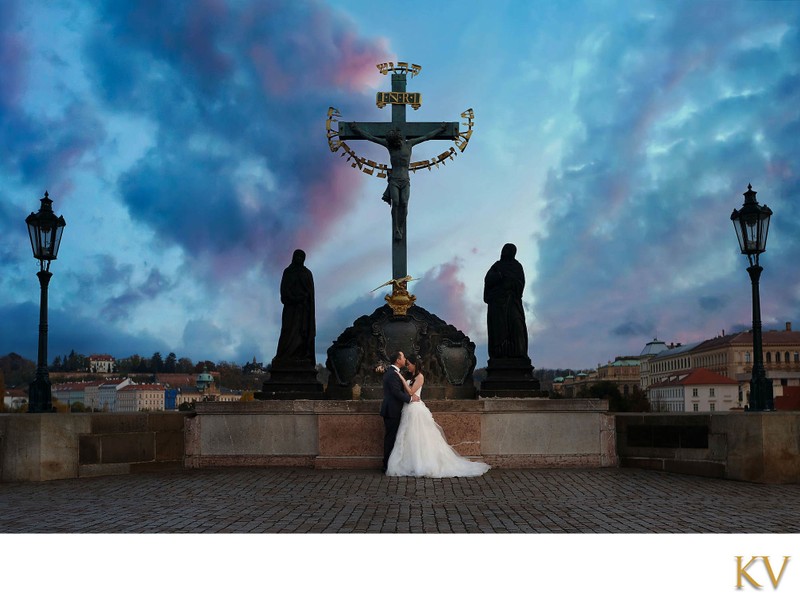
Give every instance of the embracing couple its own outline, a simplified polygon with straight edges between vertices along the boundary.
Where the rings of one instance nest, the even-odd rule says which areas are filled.
[[[433,478],[479,476],[489,470],[490,466],[481,462],[473,462],[460,456],[447,442],[442,429],[434,420],[430,411],[421,399],[421,392],[424,382],[421,359],[417,356],[406,356],[400,351],[390,355],[390,366],[386,368],[383,377],[383,400],[380,413],[384,420],[385,428],[383,470],[388,476],[412,476]],[[405,367],[411,380],[406,380],[400,370]]]

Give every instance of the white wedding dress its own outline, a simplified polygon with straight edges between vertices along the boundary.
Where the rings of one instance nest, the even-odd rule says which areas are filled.
[[[491,468],[487,463],[471,461],[461,456],[447,443],[443,430],[434,420],[428,407],[421,400],[404,405],[395,444],[389,458],[386,472],[387,476],[409,476],[439,478],[481,476]],[[422,387],[415,393],[420,396]]]

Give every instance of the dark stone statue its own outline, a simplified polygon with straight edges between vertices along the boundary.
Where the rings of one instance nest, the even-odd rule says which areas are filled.
[[[294,251],[292,263],[284,270],[280,287],[280,295],[283,306],[282,325],[275,360],[283,362],[315,360],[315,314],[314,285],[312,273],[304,265],[306,254],[300,249]]]
[[[315,347],[315,304],[313,275],[304,265],[306,254],[300,249],[294,251],[292,262],[283,272],[280,288],[280,295],[283,306],[281,331],[275,356],[270,367],[270,378],[263,383],[262,391],[255,394],[256,399],[267,400],[308,399],[321,399],[323,395],[323,386],[317,379]]]
[[[515,258],[517,248],[512,244],[505,244],[502,250],[500,260],[494,263],[486,274],[484,288],[484,300],[488,306],[487,317],[488,349],[489,358],[486,370],[486,377],[481,384],[480,395],[486,397],[535,397],[540,395],[539,381],[533,376],[533,367],[528,354],[528,335],[522,299],[525,282],[523,267]]]
[[[522,295],[525,283],[524,271],[520,263],[515,258],[517,248],[510,243],[503,246],[500,260],[494,263],[486,274],[484,288],[484,301],[488,306],[487,320],[488,342],[488,353],[490,358],[515,358],[528,356],[528,335],[522,301]]]

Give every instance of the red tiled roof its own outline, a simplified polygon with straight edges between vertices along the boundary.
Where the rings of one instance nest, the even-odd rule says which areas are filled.
[[[193,386],[195,383],[197,375],[195,374],[173,373],[156,373],[155,378],[158,383],[167,384],[173,387],[189,386]]]
[[[667,387],[679,385],[687,386],[690,385],[708,385],[712,384],[719,385],[723,384],[734,385],[738,385],[738,381],[714,372],[704,368],[697,368],[679,373],[669,379],[650,386],[653,387]]]
[[[738,381],[704,368],[697,368],[690,371],[686,377],[680,381],[680,384],[687,385],[720,384],[733,384],[738,385]]]
[[[153,390],[164,391],[165,389],[164,385],[154,384],[131,384],[133,385],[128,385],[119,390],[119,392],[133,392],[138,391]]]
[[[115,360],[113,356],[106,354],[95,354],[89,356],[89,360],[92,361],[113,361]]]

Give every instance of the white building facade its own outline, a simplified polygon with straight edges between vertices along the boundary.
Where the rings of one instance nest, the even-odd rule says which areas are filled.
[[[116,412],[141,412],[164,411],[165,407],[165,387],[158,384],[130,384],[117,391]]]
[[[96,410],[106,412],[117,412],[117,392],[122,389],[132,384],[132,380],[128,378],[118,380],[108,381],[98,386],[97,399],[98,408],[90,407],[94,412]]]
[[[115,360],[113,356],[105,354],[94,354],[89,356],[89,371],[93,373],[110,373],[114,372],[115,366]]]
[[[697,368],[685,372],[673,375],[659,383],[651,385],[647,392],[652,410],[660,412],[724,412],[739,409],[738,395],[739,387],[738,381],[703,368]]]

